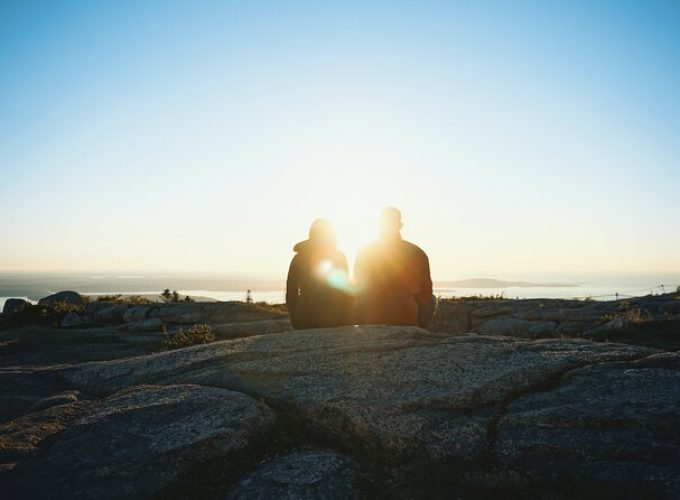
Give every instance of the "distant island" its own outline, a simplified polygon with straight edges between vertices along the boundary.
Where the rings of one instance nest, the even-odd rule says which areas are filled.
[[[528,287],[577,287],[580,285],[561,283],[536,283],[524,281],[508,281],[486,278],[473,278],[469,279],[450,281],[437,281],[436,283],[439,288],[485,288]]]

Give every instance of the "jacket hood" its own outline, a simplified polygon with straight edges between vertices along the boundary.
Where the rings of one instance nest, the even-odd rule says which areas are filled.
[[[293,248],[293,251],[297,253],[301,253],[308,249],[311,243],[309,240],[304,240],[295,244]]]
[[[312,249],[325,247],[328,248],[335,248],[335,246],[333,245],[314,242],[314,241],[308,239],[299,242],[294,245],[293,251],[297,253],[303,253]]]

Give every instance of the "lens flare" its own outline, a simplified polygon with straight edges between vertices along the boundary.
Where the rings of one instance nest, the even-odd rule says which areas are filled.
[[[317,273],[322,277],[326,277],[333,269],[333,265],[331,261],[329,260],[324,260],[319,263],[319,264],[317,268]]]
[[[324,281],[331,287],[339,290],[350,291],[351,286],[348,273],[343,269],[335,267],[332,261],[326,259],[322,261],[317,265],[316,270],[317,276]]]
[[[333,269],[326,278],[329,285],[334,288],[347,291],[349,288],[349,281],[347,273],[343,270],[339,269]]]

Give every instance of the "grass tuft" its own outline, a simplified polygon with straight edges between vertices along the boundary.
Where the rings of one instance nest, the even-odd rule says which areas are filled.
[[[164,340],[163,347],[164,350],[171,350],[201,344],[207,344],[215,341],[216,337],[210,325],[206,324],[195,324],[185,331],[182,327],[174,336],[169,334],[165,325],[163,331]]]

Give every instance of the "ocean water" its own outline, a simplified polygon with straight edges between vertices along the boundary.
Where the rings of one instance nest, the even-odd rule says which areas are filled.
[[[534,286],[469,287],[439,286],[435,283],[434,294],[440,297],[499,296],[507,298],[570,298],[600,300],[611,300],[672,292],[680,285],[680,273],[668,273],[666,274],[608,275],[560,276],[540,276],[524,278]],[[43,286],[39,277],[32,275],[30,287],[39,287],[32,295],[21,294],[11,295],[10,290],[21,286],[24,282],[21,277],[0,277],[0,311],[7,299],[12,297],[23,298],[34,302],[40,297],[59,290],[72,289],[88,295],[111,295],[116,294],[157,296],[160,292],[155,282],[147,282],[144,276],[135,276],[135,280],[122,283],[109,281],[104,282],[98,277],[75,277],[62,278],[58,281],[53,277],[46,279]],[[186,288],[177,288],[178,294],[203,297],[221,301],[245,301],[247,292],[243,282],[234,283],[224,282],[224,289]],[[285,291],[282,284],[274,284],[268,287],[253,288],[251,292],[252,300],[256,302],[279,303],[285,302]]]

